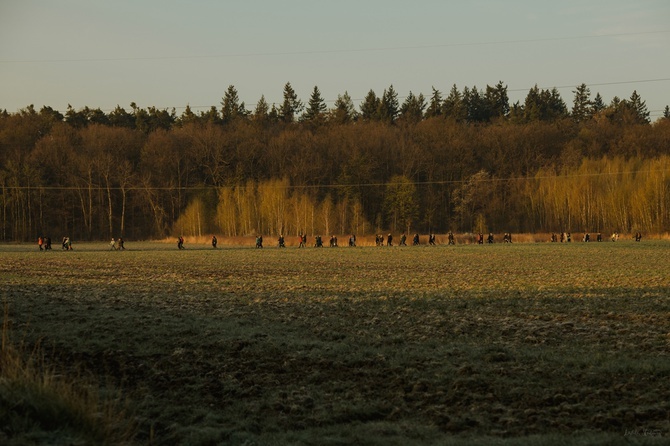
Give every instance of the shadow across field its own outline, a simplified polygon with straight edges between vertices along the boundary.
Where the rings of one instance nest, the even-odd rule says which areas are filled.
[[[555,273],[572,273],[569,257],[559,270],[547,260],[537,278],[509,275],[541,260],[529,247],[522,253],[498,250],[467,271],[488,270],[487,281],[473,283],[456,272],[481,254],[474,250],[424,250],[410,254],[360,250],[327,258],[321,253],[300,254],[261,254],[240,251],[223,259],[220,252],[177,260],[158,253],[138,253],[123,259],[82,255],[37,268],[32,257],[17,256],[3,274],[2,297],[9,302],[14,335],[31,344],[41,339],[54,362],[64,369],[78,367],[119,388],[132,400],[140,426],[138,441],[162,444],[275,444],[437,444],[452,443],[547,444],[576,443],[661,444],[670,434],[670,363],[669,346],[670,286],[657,277],[657,263],[642,264],[638,273],[619,258],[607,279],[548,280]],[[401,276],[394,261],[406,265]]]

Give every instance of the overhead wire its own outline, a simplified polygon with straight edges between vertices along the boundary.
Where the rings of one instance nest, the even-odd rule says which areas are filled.
[[[375,52],[457,47],[503,45],[573,40],[594,39],[612,37],[624,37],[670,33],[670,30],[658,30],[656,31],[649,31],[625,33],[614,33],[568,36],[558,37],[519,39],[483,41],[477,42],[456,42],[436,44],[380,47],[319,50],[235,53],[204,55],[149,56],[130,57],[90,58],[31,59],[0,59],[0,63],[10,64],[21,63],[100,62],[133,61],[146,61],[204,59],[245,57],[259,57],[301,55],[346,53]]]
[[[0,59],[0,64],[41,63],[80,62],[96,62],[170,60],[206,59],[240,57],[260,57],[298,55],[348,53],[408,50],[472,46],[506,45],[558,41],[607,38],[665,34],[670,33],[670,30],[649,31],[625,33],[613,33],[540,38],[500,40],[473,42],[456,42],[437,44],[379,47],[343,49],[265,52],[231,53],[227,54],[197,55],[153,56],[97,58],[26,59]],[[658,82],[670,81],[670,77],[649,79],[586,83],[587,87]],[[217,105],[189,105],[182,106],[170,106],[158,109],[167,110],[171,109],[178,110],[189,108],[194,109],[209,109]],[[577,85],[566,85],[542,87],[542,89],[557,89],[576,88]],[[517,92],[528,91],[530,88],[507,88],[508,92]],[[654,110],[649,112],[653,116],[660,116],[664,110]],[[328,103],[336,103],[335,98],[322,101]],[[352,98],[352,101],[362,102],[365,98]],[[398,96],[398,100],[404,100],[408,96]],[[248,107],[255,107],[258,103],[249,103]],[[101,109],[101,111],[109,112],[114,109]]]
[[[81,186],[3,186],[2,189],[13,190],[55,190],[59,191],[76,190],[89,190],[94,191],[107,190],[131,192],[136,191],[191,191],[214,190],[225,188],[247,189],[252,186],[242,185],[205,185],[183,186],[129,186],[125,187],[113,186],[91,186],[87,185]],[[508,177],[503,178],[493,176],[475,179],[474,183],[493,183],[523,181],[530,181],[544,179],[562,179],[596,177],[631,175],[659,173],[670,173],[670,168],[666,169],[654,169],[604,172],[582,173],[547,175]],[[304,185],[285,185],[277,184],[264,186],[264,188],[293,190],[318,189],[335,189],[401,186],[407,184],[402,182],[375,182],[373,183],[362,183],[340,184],[333,183]],[[417,181],[411,183],[415,186],[463,184],[473,181],[472,177],[464,179],[453,180]]]

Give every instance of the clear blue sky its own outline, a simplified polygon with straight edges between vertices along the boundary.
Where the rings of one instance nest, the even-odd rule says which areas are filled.
[[[626,99],[636,89],[656,120],[670,100],[670,0],[410,0],[286,0],[280,1],[176,0],[1,0],[0,5],[0,108],[13,112],[32,103],[37,108],[47,105],[64,112],[69,103],[76,109],[86,106],[110,111],[118,104],[129,110],[131,101],[142,107],[175,108],[179,115],[188,103],[197,111],[219,104],[227,86],[234,85],[250,110],[263,94],[269,103],[281,103],[284,83],[290,82],[304,103],[316,84],[329,104],[347,90],[357,105],[371,88],[379,95],[391,84],[402,100],[410,91],[430,96],[433,86],[446,96],[452,85],[484,88],[502,81],[508,86],[511,101],[522,100],[535,83],[541,88],[557,87],[570,108],[575,85],[586,82],[593,95],[599,91],[607,104],[615,95]]]

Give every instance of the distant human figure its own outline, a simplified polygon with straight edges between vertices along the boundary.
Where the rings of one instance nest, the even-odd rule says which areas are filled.
[[[306,236],[305,234],[301,234],[300,236],[299,234],[299,248],[303,248],[306,247]]]
[[[590,235],[589,233],[585,233],[583,239],[584,242],[590,242]]]
[[[62,249],[67,251],[72,250],[72,246],[71,239],[67,236],[63,238],[62,245]]]
[[[212,237],[211,243],[213,248],[216,249],[217,247],[218,241],[216,236],[214,234]]]
[[[117,250],[117,247],[115,238],[112,237],[111,241],[110,242],[110,249],[113,250]]]
[[[618,241],[619,236],[617,232],[613,233],[611,237],[611,241],[614,242]]]
[[[285,240],[283,234],[278,237],[278,247],[281,248],[285,248]]]
[[[430,235],[429,233],[429,245],[434,246],[436,245],[436,238],[435,234],[431,233]]]
[[[484,238],[483,233],[479,233],[478,236],[478,244],[483,244],[484,242]]]
[[[263,239],[262,235],[258,235],[256,238],[256,243],[255,247],[258,248],[263,248]]]
[[[550,239],[552,243],[553,243],[557,242],[557,237],[556,233],[552,233],[551,238],[552,239]]]
[[[399,246],[406,246],[406,236],[404,233],[401,235],[400,242]]]
[[[352,247],[356,247],[356,236],[353,234],[352,234],[349,239],[349,246]]]
[[[331,235],[330,241],[329,242],[329,246],[332,247],[338,247],[337,237],[335,235]]]
[[[177,246],[179,250],[185,249],[184,244],[184,240],[183,236],[179,236],[178,238],[178,242]]]
[[[448,236],[448,245],[455,245],[455,240],[454,235],[452,231],[449,231]]]
[[[387,237],[387,246],[393,246],[392,241],[393,243],[393,237],[391,233],[389,233]]]
[[[494,243],[494,238],[492,233],[489,233],[488,237],[487,238],[487,243],[491,244]]]
[[[47,236],[44,240],[44,247],[45,251],[50,250],[52,249],[51,242],[51,238]]]
[[[565,242],[565,232],[561,232],[560,238],[560,242],[563,243]]]
[[[640,242],[642,237],[641,232],[636,232],[635,236],[635,240],[636,242]]]
[[[597,235],[597,242],[602,242],[602,234],[599,232]]]
[[[503,242],[506,243],[512,243],[512,237],[511,233],[504,233]]]
[[[44,240],[42,236],[39,236],[38,239],[38,243],[39,251],[43,251],[43,248]]]
[[[417,232],[413,237],[413,246],[416,246],[420,244],[419,234]]]
[[[375,245],[378,246],[383,246],[384,242],[384,238],[382,235],[378,234],[376,234],[375,239]]]
[[[567,236],[567,242],[570,243],[571,243],[571,234],[572,233],[568,232],[566,238]]]
[[[124,243],[124,241],[122,237],[119,237],[117,241],[119,251],[120,250],[125,250]]]
[[[315,247],[322,248],[323,246],[322,237],[319,235],[318,234],[315,238]]]

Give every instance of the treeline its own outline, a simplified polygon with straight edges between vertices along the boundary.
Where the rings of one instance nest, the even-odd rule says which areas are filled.
[[[556,91],[531,88],[523,103],[510,103],[503,83],[485,89],[453,87],[445,97],[435,88],[429,98],[409,93],[401,103],[392,85],[379,96],[371,90],[357,109],[346,92],[329,109],[316,86],[305,105],[287,82],[282,105],[268,105],[263,96],[249,112],[232,85],[226,91],[220,106],[195,114],[188,106],[179,117],[172,111],[132,106],[129,112],[120,107],[108,113],[95,109],[69,107],[64,116],[46,105],[38,111],[32,105],[15,113],[0,112],[0,195],[2,240],[33,240],[39,235],[91,240],[120,236],[132,239],[215,233],[223,235],[365,233],[382,231],[437,232],[634,231],[668,231],[670,190],[668,158],[670,151],[670,114],[666,106],[664,117],[651,124],[645,103],[635,91],[628,99],[615,98],[607,105],[584,85],[576,87],[570,109]]]

